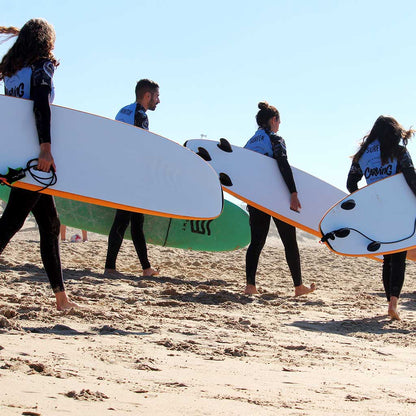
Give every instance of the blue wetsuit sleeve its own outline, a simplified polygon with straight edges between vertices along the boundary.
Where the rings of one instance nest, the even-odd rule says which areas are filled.
[[[270,139],[272,147],[273,153],[273,157],[277,162],[280,171],[290,193],[297,192],[292,170],[288,162],[286,150],[284,140],[278,136],[270,135]]]
[[[354,192],[358,190],[358,183],[361,179],[363,177],[363,173],[359,164],[355,162],[353,162],[351,166],[350,170],[348,174],[347,183],[346,187],[350,193]]]

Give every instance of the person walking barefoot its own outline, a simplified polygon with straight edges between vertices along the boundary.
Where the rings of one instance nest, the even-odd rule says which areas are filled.
[[[55,42],[55,32],[53,26],[43,19],[30,19],[20,30],[15,27],[0,27],[0,34],[6,35],[10,38],[18,36],[16,41],[3,58],[0,64],[0,80],[4,80],[5,90],[5,95],[33,100],[33,107],[40,148],[37,167],[40,171],[48,172],[52,169],[57,171],[52,153],[52,144],[50,126],[51,115],[50,106],[54,96],[53,76],[55,68],[59,65],[52,52]],[[32,212],[39,227],[41,255],[44,267],[56,299],[56,306],[59,311],[75,308],[79,306],[68,298],[64,286],[59,249],[59,233],[60,225],[53,197],[45,194],[12,187],[7,205],[0,220],[0,254],[2,253],[13,236],[23,225],[27,216]]]
[[[286,259],[291,275],[295,289],[295,296],[299,296],[309,294],[317,288],[314,282],[310,287],[305,286],[302,282],[300,259],[295,227],[276,218],[248,204],[248,209],[250,217],[251,241],[246,253],[246,283],[245,294],[258,294],[255,278],[260,255],[266,241],[272,217],[284,246]],[[280,171],[290,194],[290,209],[298,212],[301,208],[292,171],[287,159],[286,146],[283,138],[277,135],[280,124],[280,115],[277,109],[266,102],[258,103],[259,110],[256,116],[258,129],[254,136],[247,143],[245,148],[274,158],[277,162]]]

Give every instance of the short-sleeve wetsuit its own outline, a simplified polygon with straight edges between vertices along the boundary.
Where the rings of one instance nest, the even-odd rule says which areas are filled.
[[[32,212],[39,227],[41,255],[45,270],[53,290],[56,293],[64,290],[58,240],[60,225],[53,197],[48,195],[12,187],[8,203],[0,220],[0,252],[1,254],[13,236],[23,225],[28,215]],[[54,93],[53,79],[54,67],[52,61],[41,59],[32,65],[22,68],[13,75],[4,79],[6,95],[34,100],[34,111],[39,143],[51,143],[50,124],[51,115],[49,103],[53,101]]]
[[[290,193],[296,192],[296,187],[291,168],[288,162],[285,143],[283,139],[270,131],[265,129],[259,128],[253,137],[249,140],[245,146],[246,149],[252,150],[275,159]],[[248,209],[250,216],[251,242],[247,250],[246,257],[246,276],[247,284],[255,285],[255,278],[260,255],[266,241],[267,236],[269,229],[272,216],[249,205]],[[293,282],[295,287],[302,284],[300,258],[296,237],[296,230],[293,226],[273,217],[273,219],[285,249],[286,260],[290,270]]]
[[[148,259],[146,242],[143,230],[144,220],[144,215],[140,213],[133,213],[128,211],[117,209],[112,227],[109,234],[108,245],[105,269],[116,269],[116,261],[127,227],[131,222],[131,233],[134,246],[143,270],[150,268],[150,263]],[[145,110],[141,104],[135,102],[122,108],[116,116],[116,120],[124,122],[148,130],[149,127],[148,118]]]

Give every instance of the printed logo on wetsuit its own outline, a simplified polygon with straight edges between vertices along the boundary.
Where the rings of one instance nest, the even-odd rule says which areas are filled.
[[[9,89],[6,86],[5,89],[5,95],[10,96],[12,96],[22,98],[24,95],[24,84],[23,82],[16,86]]]
[[[369,179],[373,177],[386,176],[391,176],[393,171],[393,167],[390,163],[389,165],[385,165],[381,167],[376,167],[370,168],[372,167],[367,167],[364,172],[365,178]]]
[[[52,79],[52,78],[54,74],[54,67],[52,63],[53,62],[48,61],[44,63],[43,68],[44,72],[46,73],[48,77]]]
[[[145,129],[146,130],[150,129],[149,128],[149,123],[147,119],[143,121],[142,124],[141,128]]]
[[[388,160],[386,164],[382,164],[381,159],[381,148],[380,143],[376,138],[368,147],[364,153],[359,160],[359,165],[368,185],[376,181],[390,176],[397,173],[397,168],[398,162],[396,157],[392,160]]]
[[[256,135],[250,139],[249,142],[250,144],[258,142],[263,141],[265,140],[265,136],[261,135]]]
[[[366,149],[365,153],[371,154],[372,153],[379,152],[380,150],[380,145],[376,143],[374,143],[374,144],[370,146]]]

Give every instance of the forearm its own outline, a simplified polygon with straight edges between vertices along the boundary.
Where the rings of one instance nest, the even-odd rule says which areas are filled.
[[[358,190],[358,183],[361,179],[362,176],[357,174],[353,174],[351,172],[348,176],[346,186],[349,192],[352,193]]]
[[[49,88],[45,87],[38,87],[33,89],[33,97],[34,105],[33,109],[35,117],[35,120],[39,141],[40,144],[45,143],[51,143],[51,112],[49,102]]]
[[[363,175],[363,173],[360,166],[357,162],[353,162],[350,168],[348,175],[346,187],[350,193],[354,192],[358,190],[358,182],[362,179]]]
[[[278,166],[283,178],[290,193],[292,194],[297,192],[296,185],[294,179],[292,170],[290,166],[286,157],[280,157],[276,159],[278,164]]]
[[[415,171],[413,167],[406,167],[408,168],[404,168],[403,171],[402,171],[407,183],[415,195],[416,195],[416,175]]]

